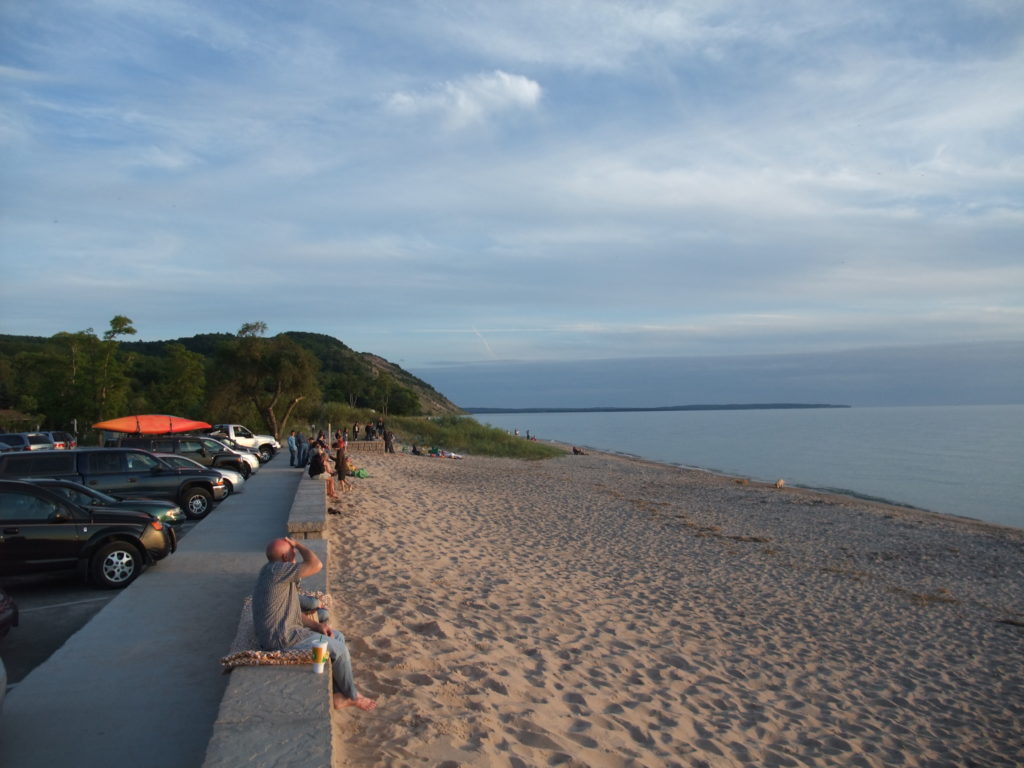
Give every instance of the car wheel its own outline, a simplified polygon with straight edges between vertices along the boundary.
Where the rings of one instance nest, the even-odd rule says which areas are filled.
[[[272,448],[268,445],[264,445],[259,447],[258,452],[259,460],[263,463],[269,462],[273,457],[273,453]]]
[[[143,563],[139,550],[134,546],[128,543],[120,541],[115,541],[102,546],[93,554],[90,564],[90,572],[93,582],[99,587],[109,589],[124,588],[133,581],[142,571]]]
[[[252,470],[248,463],[244,462],[241,462],[238,467],[238,470],[242,475],[244,479],[248,480],[251,475]]]
[[[186,515],[189,519],[198,520],[203,518],[211,511],[213,503],[211,493],[202,487],[196,487],[188,490],[184,493],[181,501],[181,505]]]

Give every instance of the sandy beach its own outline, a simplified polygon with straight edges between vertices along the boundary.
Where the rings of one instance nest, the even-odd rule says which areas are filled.
[[[463,460],[355,454],[371,475],[338,502],[329,522],[335,621],[348,638],[361,691],[380,700],[374,713],[334,713],[335,766],[382,766],[1007,766],[1024,764],[1024,531],[795,489],[773,487],[609,455],[571,456],[540,462],[468,457]]]

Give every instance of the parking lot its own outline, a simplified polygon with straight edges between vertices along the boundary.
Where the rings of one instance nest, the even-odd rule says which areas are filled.
[[[56,576],[15,577],[0,579],[0,584],[13,598],[19,609],[19,626],[12,629],[5,638],[0,639],[0,655],[6,668],[8,680],[7,690],[10,691],[36,667],[47,659],[112,600],[120,594],[120,590],[103,590],[91,586],[77,575],[62,575]],[[198,524],[190,520],[177,527],[179,540]],[[163,567],[161,562],[152,568]]]
[[[264,466],[243,493],[228,498],[183,536],[177,551],[141,575],[126,590],[94,591],[73,580],[15,587],[19,607],[32,609],[0,644],[0,656],[13,650],[32,672],[21,676],[5,698],[0,722],[0,765],[104,765],[112,761],[163,768],[202,764],[229,678],[218,664],[234,637],[243,598],[251,592],[268,540],[285,532],[288,517],[302,474],[279,459]],[[34,644],[30,632],[50,645],[35,658],[23,648]],[[50,615],[66,614],[69,622],[58,631],[52,628]],[[51,738],[53,722],[74,738]]]

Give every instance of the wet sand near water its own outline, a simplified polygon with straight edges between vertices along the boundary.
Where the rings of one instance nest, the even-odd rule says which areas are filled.
[[[888,766],[1007,766],[1024,764],[1024,531],[797,489],[771,487],[607,454],[572,456],[539,462],[471,457],[457,460],[359,454],[370,475],[335,504],[341,513],[329,516],[335,620],[348,639],[361,692],[380,700],[374,713],[335,712],[334,766],[343,766]]]

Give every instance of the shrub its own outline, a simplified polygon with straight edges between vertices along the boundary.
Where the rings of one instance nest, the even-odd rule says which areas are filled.
[[[392,417],[387,421],[388,427],[404,442],[417,445],[423,449],[437,447],[458,453],[509,458],[542,459],[566,454],[563,448],[510,435],[503,430],[481,424],[471,417],[452,415],[432,418]]]

